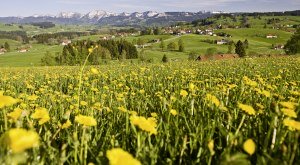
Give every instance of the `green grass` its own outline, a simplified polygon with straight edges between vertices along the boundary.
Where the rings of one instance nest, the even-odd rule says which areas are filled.
[[[27,52],[23,53],[18,52],[15,50],[14,50],[11,52],[0,55],[0,65],[1,67],[24,66],[40,66],[41,59],[45,54],[48,51],[52,53],[53,55],[57,52],[61,52],[63,47],[61,46],[49,46],[37,44],[32,44],[32,48]]]
[[[140,38],[144,40],[150,46],[145,48],[145,55],[147,59],[152,59],[159,62],[165,53],[170,59],[186,59],[191,51],[195,51],[200,55],[205,54],[208,48],[216,48],[218,53],[226,53],[228,49],[228,45],[219,45],[202,42],[203,39],[218,40],[223,38],[221,37],[208,36],[191,34],[178,37],[179,36],[167,35],[151,35],[139,36],[117,37],[116,40],[123,39],[131,42],[136,41]],[[228,39],[235,41],[241,40],[244,41],[246,38],[249,42],[249,47],[246,52],[255,52],[259,54],[284,54],[284,50],[271,50],[272,44],[285,44],[292,34],[293,33],[282,30],[270,29],[269,24],[267,29],[262,28],[265,23],[266,19],[275,18],[279,18],[281,24],[285,25],[298,24],[300,21],[299,17],[295,17],[291,16],[287,17],[273,17],[267,16],[260,19],[252,17],[248,17],[249,21],[253,26],[253,28],[231,29],[224,29],[214,31],[216,32],[224,32],[232,35],[233,37]],[[22,57],[19,53],[13,52],[0,56],[0,66],[22,66],[39,65],[40,58],[44,55],[47,50],[51,51],[51,53],[60,52],[62,48],[60,46],[50,47],[52,46],[34,44],[34,50],[27,53],[22,54]],[[95,26],[75,25],[57,25],[56,27],[48,29],[42,29],[29,25],[23,25],[23,29],[30,35],[45,33],[50,33],[66,31],[84,31],[95,28]],[[171,42],[178,42],[179,38],[183,40],[185,47],[185,52],[171,51],[166,50],[162,51],[159,47],[160,43],[149,43],[152,40],[161,38],[164,39],[166,46]],[[98,29],[105,34],[78,37],[73,40],[85,40],[89,39],[95,41],[106,35],[109,31],[110,27],[105,27]],[[235,23],[229,18],[222,18],[214,21],[218,24],[228,24]],[[13,50],[21,46],[21,44],[12,40],[7,40],[10,43]],[[279,37],[275,39],[268,39],[264,36],[268,34],[273,34]],[[9,30],[4,24],[0,24],[0,29]],[[236,25],[240,24],[241,18],[240,16],[237,20]],[[5,40],[0,40],[0,45],[4,44]],[[13,29],[18,27],[18,25],[13,25]]]
[[[94,67],[92,73],[90,67],[42,67],[0,68],[0,145],[0,164],[46,164],[50,162],[54,164],[107,164],[120,157],[119,165],[134,158],[142,164],[300,164],[299,131],[300,95],[299,56],[292,56],[283,58],[251,58],[221,61],[201,62],[180,62],[148,64],[115,63]],[[132,158],[116,153],[110,158],[108,152],[116,148],[120,148],[132,156]],[[31,131],[30,137],[20,129],[15,130],[16,127]],[[69,127],[63,129],[62,125],[67,121],[71,122]],[[19,100],[11,105],[7,102],[15,99]],[[86,119],[82,120],[80,115],[85,115]],[[244,142],[251,140],[250,145]],[[34,143],[39,141],[38,148]],[[38,137],[34,139],[33,134]]]

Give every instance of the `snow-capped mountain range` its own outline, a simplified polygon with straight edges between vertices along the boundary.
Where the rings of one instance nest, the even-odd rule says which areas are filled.
[[[83,14],[75,12],[62,12],[56,15],[57,16],[46,14],[48,15],[36,15],[25,17],[0,17],[0,22],[5,23],[21,23],[44,22],[52,22],[58,24],[86,24],[109,25],[124,26],[131,25],[164,25],[172,23],[181,21],[185,21],[189,22],[195,20],[205,18],[210,16],[213,14],[210,12],[161,12],[161,13],[153,11],[139,12],[127,13],[125,12],[121,13],[117,13],[109,12],[101,10],[96,10]]]

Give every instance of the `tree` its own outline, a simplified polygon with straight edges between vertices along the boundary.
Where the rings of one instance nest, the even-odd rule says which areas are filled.
[[[155,27],[153,31],[154,35],[160,35],[161,33],[161,29],[158,27],[156,27],[156,29]]]
[[[185,50],[184,44],[182,39],[181,38],[178,42],[179,50],[179,52],[184,52]]]
[[[121,59],[121,61],[126,59],[127,52],[125,52],[127,51],[123,49],[121,54],[119,58],[120,61]]]
[[[230,42],[228,46],[228,51],[227,52],[228,54],[232,54],[233,50],[233,42]]]
[[[162,62],[167,63],[169,61],[167,56],[166,55],[165,53],[162,59]]]
[[[160,45],[159,47],[163,50],[164,50],[166,46],[164,41],[161,37],[160,42],[161,40]]]
[[[168,44],[167,48],[170,50],[176,50],[177,46],[175,42],[172,42]]]
[[[4,47],[8,53],[10,50],[10,46],[7,41],[6,43],[5,41]]]
[[[293,54],[295,54],[300,53],[300,29],[299,27],[296,31],[287,42],[284,47],[285,48],[285,52],[290,55]]]
[[[245,47],[244,46],[243,42],[239,40],[235,46],[236,47],[235,50],[236,54],[237,54],[241,57],[245,57],[246,55]]]
[[[245,41],[243,43],[245,49],[248,49],[249,45],[249,43],[247,39],[245,39]]]
[[[142,49],[139,54],[139,60],[142,61],[146,61],[146,56],[145,51],[146,50]]]
[[[144,47],[145,42],[144,39],[140,38],[139,37],[137,41],[137,45],[140,45],[138,46]]]
[[[51,66],[56,65],[55,58],[48,50],[45,54],[45,55],[41,60],[41,64],[44,66]]]

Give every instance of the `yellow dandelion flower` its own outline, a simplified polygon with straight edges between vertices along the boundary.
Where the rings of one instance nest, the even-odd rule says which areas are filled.
[[[101,103],[97,102],[93,105],[93,109],[94,108],[100,111],[102,110],[101,105]]]
[[[11,106],[17,103],[18,102],[17,99],[15,99],[9,96],[6,96],[0,95],[0,108],[2,108],[6,106]]]
[[[261,94],[269,98],[271,95],[271,93],[269,91],[263,90],[262,89]]]
[[[300,96],[300,91],[290,91],[290,94],[296,96]]]
[[[228,108],[224,106],[220,106],[220,108],[219,106],[220,110],[224,111],[228,111]]]
[[[90,54],[94,51],[94,48],[89,48],[88,51]]]
[[[14,128],[16,129],[11,129],[4,134],[4,144],[6,144],[13,153],[19,153],[25,151],[25,150],[30,148],[37,147],[39,144],[39,136],[36,132],[32,131],[28,131],[24,129],[20,128]]]
[[[50,119],[49,113],[48,112],[46,108],[37,108],[36,110],[35,108],[35,112],[30,116],[34,119],[39,119],[39,125],[41,125],[49,121]]]
[[[141,129],[145,131],[150,133],[150,135],[154,134],[155,135],[157,134],[156,125],[157,127],[156,120],[156,119],[152,117],[151,117],[147,119],[144,117],[136,116],[132,116],[131,115],[130,120],[132,124],[137,126]]]
[[[92,74],[99,74],[99,71],[95,68],[91,68],[90,70]]]
[[[66,129],[70,127],[72,124],[70,121],[71,120],[67,120],[61,127],[62,129]]]
[[[137,112],[135,111],[128,111],[129,114],[133,115],[137,115]]]
[[[214,147],[214,140],[210,140],[208,144],[208,147],[210,152],[212,156],[215,154]]]
[[[255,115],[256,113],[252,106],[247,105],[239,103],[238,102],[238,107],[242,110],[249,114],[250,115]]]
[[[219,107],[220,106],[220,102],[216,96],[210,94],[206,94],[206,98],[204,99],[208,102],[209,102],[213,103],[215,106]]]
[[[83,106],[87,106],[89,104],[85,101],[80,101],[80,105]]]
[[[295,111],[291,109],[284,108],[280,110],[283,112],[284,116],[285,115],[292,118],[297,118],[297,115]]]
[[[189,93],[185,90],[181,90],[180,93],[180,94],[182,97],[186,97],[188,94]]]
[[[253,155],[255,151],[256,146],[255,143],[252,139],[249,139],[245,141],[243,145],[243,149],[250,155]]]
[[[145,92],[146,91],[142,89],[140,90],[139,91],[140,94],[144,94]]]
[[[30,95],[32,96],[28,96],[27,99],[30,101],[34,101],[38,99],[38,96],[34,95]]]
[[[244,83],[250,86],[254,87],[258,86],[258,83],[252,80],[246,76],[244,76],[243,79]]]
[[[171,108],[170,113],[174,116],[176,116],[178,114],[176,110],[172,109]]]
[[[80,124],[81,124],[85,126],[96,126],[97,124],[96,120],[92,117],[89,116],[79,115],[75,117],[75,121],[79,123]]]
[[[13,120],[16,121],[20,118],[22,114],[22,110],[20,108],[16,108],[15,110],[14,108],[14,111],[7,114],[7,118],[8,117]]]
[[[123,112],[127,112],[127,109],[122,106],[120,107],[117,108],[117,109]]]
[[[286,108],[294,110],[295,108],[298,104],[293,102],[280,102],[279,104]]]
[[[258,103],[256,103],[256,106],[260,109],[264,109],[265,108],[262,104]]]
[[[190,83],[189,86],[189,90],[191,91],[195,91],[195,85],[192,83]]]
[[[299,131],[300,131],[300,122],[290,119],[287,118],[283,120],[283,124],[288,127],[289,127],[290,130],[294,130],[295,129]]]
[[[235,84],[227,84],[227,85],[229,89],[233,89],[234,88],[238,86]]]
[[[106,152],[106,155],[109,160],[109,164],[112,165],[141,165],[140,161],[136,159],[129,153],[120,148],[115,148]]]
[[[155,118],[158,117],[157,113],[151,113],[151,116]]]

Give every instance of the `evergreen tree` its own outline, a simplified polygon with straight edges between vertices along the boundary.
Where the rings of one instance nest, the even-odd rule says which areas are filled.
[[[235,50],[236,54],[237,54],[241,57],[245,57],[246,55],[246,53],[243,42],[239,40],[235,46],[236,47]]]
[[[10,53],[10,46],[7,41],[6,43],[5,41],[4,47],[8,53],[9,51]]]
[[[168,61],[168,57],[166,55],[165,53],[162,59],[162,62],[167,63]]]
[[[245,49],[248,49],[249,45],[249,43],[247,39],[245,39],[245,41],[243,43]]]
[[[184,52],[185,50],[184,44],[182,39],[181,38],[178,42],[179,50],[179,52]]]
[[[55,57],[48,51],[44,54],[46,55],[41,59],[41,65],[44,66],[52,66],[56,65]]]
[[[156,29],[155,27],[153,31],[154,35],[160,35],[161,33],[161,29],[158,27],[156,27]]]
[[[164,41],[161,37],[160,42],[161,40],[160,45],[159,47],[163,50],[164,50],[166,46]]]
[[[228,51],[227,52],[228,54],[232,54],[233,50],[233,42],[230,42],[228,46]]]
[[[125,49],[123,49],[119,58],[119,60],[125,60],[126,58],[127,53]]]
[[[176,50],[177,46],[175,42],[172,42],[168,44],[167,48],[170,50]]]
[[[295,35],[292,35],[290,39],[289,39],[284,47],[285,48],[285,52],[288,54],[295,54],[300,53],[300,28],[298,28],[294,34]]]

